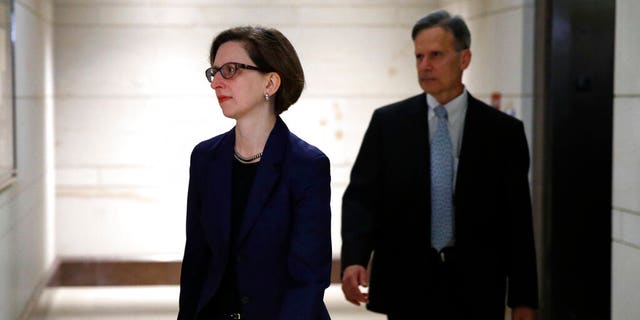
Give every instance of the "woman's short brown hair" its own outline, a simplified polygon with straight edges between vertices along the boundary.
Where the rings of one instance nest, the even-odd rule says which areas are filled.
[[[213,41],[211,46],[209,59],[212,66],[218,50],[221,45],[230,41],[237,41],[243,43],[248,54],[255,64],[259,68],[264,72],[277,72],[281,78],[281,84],[279,89],[273,97],[274,101],[274,110],[275,114],[280,114],[287,109],[298,100],[304,87],[304,73],[300,61],[294,48],[287,38],[278,30],[270,28],[251,26],[241,26],[232,28],[224,31],[217,35]]]

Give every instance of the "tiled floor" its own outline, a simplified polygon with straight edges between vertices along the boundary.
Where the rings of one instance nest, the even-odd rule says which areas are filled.
[[[37,308],[28,320],[161,320],[176,319],[178,294],[180,289],[176,286],[140,286],[136,287],[63,287],[47,288],[40,299]],[[362,307],[356,307],[345,301],[338,285],[334,284],[325,292],[325,301],[333,320],[386,320],[385,316],[367,311]]]

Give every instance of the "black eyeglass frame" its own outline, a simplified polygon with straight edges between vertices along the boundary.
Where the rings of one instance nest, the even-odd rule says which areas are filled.
[[[232,79],[236,74],[239,69],[256,70],[254,71],[264,72],[263,70],[255,66],[240,63],[232,62],[228,62],[217,68],[211,67],[205,70],[205,76],[207,80],[211,83],[214,78],[216,73],[220,72],[220,73],[224,79]],[[228,69],[226,67],[234,64],[235,68],[230,74],[225,74],[229,71],[223,71]]]

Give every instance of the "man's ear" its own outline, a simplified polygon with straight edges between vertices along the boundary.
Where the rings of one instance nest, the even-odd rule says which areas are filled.
[[[463,71],[469,66],[472,56],[470,49],[463,49],[460,54],[461,62],[461,66],[460,64],[461,71]]]

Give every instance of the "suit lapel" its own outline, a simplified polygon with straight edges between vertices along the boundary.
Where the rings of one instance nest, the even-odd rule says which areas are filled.
[[[409,127],[412,132],[406,137],[411,140],[410,150],[415,151],[415,160],[409,163],[412,167],[412,172],[416,173],[414,175],[417,187],[423,187],[426,181],[430,181],[429,176],[430,151],[428,117],[428,107],[426,101],[426,94],[420,94],[411,104],[411,106],[408,110],[408,117],[410,117],[412,126]],[[426,190],[428,195],[430,194],[430,190]],[[427,189],[430,187],[427,183]]]
[[[276,123],[269,136],[259,165],[256,174],[248,199],[244,217],[236,243],[239,248],[243,241],[256,222],[264,206],[280,178],[282,163],[286,149],[289,133],[288,129],[279,116]]]
[[[408,144],[406,149],[411,151],[411,156],[402,158],[403,163],[406,164],[409,171],[412,176],[412,186],[411,189],[415,196],[413,198],[415,202],[412,206],[416,209],[414,212],[427,213],[413,215],[409,217],[411,224],[418,226],[425,226],[428,231],[430,224],[431,201],[430,192],[430,150],[429,139],[428,108],[426,100],[426,94],[420,94],[410,101],[405,115],[408,119],[402,122],[408,124],[407,129],[407,134],[403,134],[399,139],[407,139]],[[425,232],[416,235],[421,243],[429,244],[429,233]]]
[[[470,164],[474,161],[473,158],[476,154],[472,147],[481,145],[481,143],[477,142],[478,136],[482,133],[482,129],[478,126],[482,125],[480,120],[478,119],[479,103],[471,94],[468,94],[468,103],[462,137],[462,142],[459,156],[458,171],[456,179],[456,189],[454,193],[454,197],[460,193],[464,187],[465,179],[469,177],[469,173],[466,172]]]

